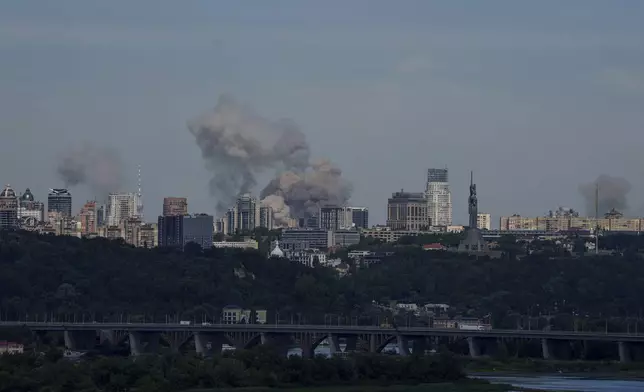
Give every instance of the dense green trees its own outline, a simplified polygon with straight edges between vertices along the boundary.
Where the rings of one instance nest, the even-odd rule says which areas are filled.
[[[98,320],[126,318],[144,320],[187,319],[216,321],[220,316],[222,307],[231,304],[270,311],[269,323],[279,317],[284,322],[326,322],[332,314],[332,321],[374,323],[380,311],[372,308],[372,300],[382,303],[392,300],[419,303],[446,303],[452,307],[452,313],[482,317],[491,313],[495,328],[541,328],[625,331],[643,330],[642,309],[639,299],[644,297],[644,262],[633,251],[614,256],[576,258],[534,254],[516,261],[469,257],[447,252],[424,251],[417,245],[370,244],[375,248],[396,251],[395,256],[383,263],[360,269],[346,277],[338,278],[333,270],[324,267],[308,268],[282,259],[267,259],[264,252],[214,249],[203,251],[192,249],[184,253],[162,249],[135,249],[121,242],[102,239],[85,240],[69,237],[43,236],[20,232],[0,232],[0,316],[4,319],[41,319],[54,317],[81,320]],[[636,239],[626,239],[630,250]],[[264,233],[267,241],[276,233]]]
[[[305,359],[295,356],[284,358],[278,355],[271,347],[261,346],[252,350],[232,352],[209,359],[187,356],[160,356],[140,357],[135,359],[97,357],[73,363],[53,355],[24,355],[0,356],[0,390],[17,392],[28,391],[108,391],[171,392],[199,388],[245,387],[262,386],[280,387],[293,386],[358,384],[411,384],[456,381],[464,378],[460,364],[447,354],[435,357],[413,357],[357,355],[346,358],[330,358],[320,357]]]
[[[279,259],[268,260],[261,252],[213,249],[203,252],[192,250],[185,253],[162,249],[149,250],[133,248],[120,242],[101,239],[88,240],[62,236],[40,236],[30,233],[0,232],[0,312],[3,319],[45,318],[53,316],[102,320],[106,318],[135,317],[162,320],[167,316],[201,320],[204,316],[211,320],[220,316],[222,307],[233,303],[253,308],[298,312],[319,313],[339,309],[343,306],[339,287],[334,271],[325,268],[311,269]],[[308,290],[294,290],[299,280],[308,282]]]

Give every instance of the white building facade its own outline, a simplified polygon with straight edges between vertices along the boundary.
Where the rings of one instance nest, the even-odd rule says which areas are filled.
[[[138,195],[135,193],[112,193],[109,195],[107,207],[107,226],[118,226],[126,219],[138,217]]]
[[[427,212],[429,221],[431,226],[450,226],[452,223],[452,206],[451,193],[448,180],[448,173],[447,169],[428,169],[428,173],[425,196],[427,200]]]

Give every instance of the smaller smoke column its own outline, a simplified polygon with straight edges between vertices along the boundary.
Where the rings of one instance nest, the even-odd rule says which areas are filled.
[[[85,185],[103,199],[111,192],[118,191],[122,185],[123,177],[123,166],[119,155],[114,151],[110,149],[95,146],[89,143],[85,143],[67,151],[60,156],[57,166],[57,173],[60,179],[64,182],[66,187],[74,187],[80,185]]]
[[[595,210],[596,187],[599,186],[598,199],[598,207],[600,215],[606,213],[613,209],[623,212],[628,208],[627,194],[631,191],[631,185],[629,181],[621,177],[613,177],[608,175],[602,174],[593,182],[580,185],[579,190],[584,199],[586,211],[588,216],[595,216]]]

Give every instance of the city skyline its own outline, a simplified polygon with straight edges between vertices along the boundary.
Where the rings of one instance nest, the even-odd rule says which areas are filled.
[[[561,205],[584,211],[584,201],[577,188],[605,173],[631,181],[629,216],[641,216],[644,208],[638,144],[644,103],[644,57],[640,51],[644,5],[638,2],[550,1],[521,5],[499,0],[463,7],[464,2],[369,2],[369,17],[364,16],[365,1],[329,1],[309,8],[296,1],[278,0],[282,7],[234,2],[194,2],[189,8],[168,1],[110,2],[96,12],[95,5],[77,1],[63,1],[46,13],[36,2],[8,0],[0,5],[0,44],[7,60],[1,64],[0,123],[9,136],[0,146],[0,181],[21,191],[29,187],[42,202],[49,187],[65,187],[54,179],[57,155],[80,141],[92,141],[119,151],[126,169],[122,190],[137,191],[137,165],[142,166],[147,221],[160,214],[165,195],[186,196],[193,210],[214,213],[215,200],[209,195],[208,172],[185,122],[212,107],[223,92],[231,92],[269,119],[292,118],[309,140],[312,156],[333,159],[354,186],[351,204],[368,206],[372,223],[386,222],[385,198],[399,188],[422,192],[425,168],[447,166],[450,170],[454,223],[467,222],[467,186],[470,167],[476,170],[481,209],[495,217],[516,213],[535,217]],[[85,202],[99,196],[86,187],[72,187],[75,213]],[[258,192],[273,173],[265,173],[254,192]]]

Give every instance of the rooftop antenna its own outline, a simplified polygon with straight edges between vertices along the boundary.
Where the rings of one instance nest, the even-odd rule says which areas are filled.
[[[599,250],[599,240],[598,242],[599,234],[599,206],[598,202],[599,194],[599,184],[597,181],[595,191],[595,215],[596,221],[595,242],[595,251],[596,255],[598,254]]]

